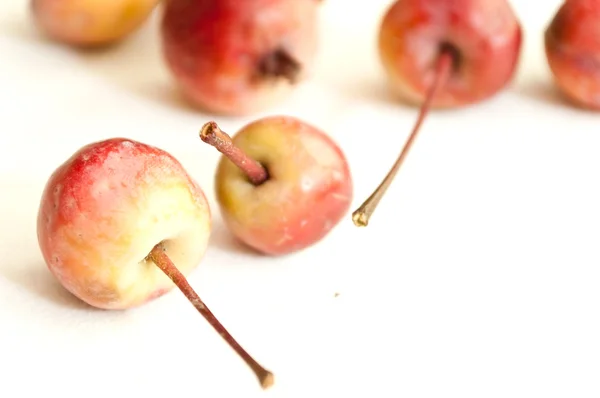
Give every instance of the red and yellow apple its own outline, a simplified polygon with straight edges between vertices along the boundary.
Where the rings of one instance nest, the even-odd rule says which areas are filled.
[[[167,0],[165,5],[161,28],[162,47],[167,66],[185,97],[195,106],[209,112],[233,115],[244,115],[264,109],[282,99],[310,74],[317,51],[318,32],[317,13],[320,2],[312,0]]]
[[[353,189],[351,174],[346,158],[337,144],[318,128],[296,118],[287,116],[271,116],[256,120],[241,128],[228,144],[223,144],[223,135],[212,142],[221,140],[219,145],[225,147],[215,175],[215,186],[217,199],[223,217],[230,231],[242,242],[260,252],[271,255],[283,255],[309,247],[324,238],[340,221],[347,212],[352,201]],[[258,182],[249,180],[247,171],[252,161],[259,163],[266,171],[264,181]],[[223,134],[214,123],[205,125],[202,135],[205,142],[210,142],[210,134]],[[237,150],[238,154],[232,154],[231,146]],[[241,160],[240,152],[245,158]]]
[[[393,92],[408,103],[420,105],[424,102],[428,91],[436,77],[436,64],[441,52],[446,51],[452,54],[454,63],[452,72],[444,86],[436,95],[431,104],[432,108],[449,108],[477,103],[492,96],[507,85],[514,75],[519,58],[522,38],[521,25],[507,0],[397,0],[387,10],[380,25],[378,46],[381,62]]]
[[[113,138],[87,145],[76,152],[52,173],[44,189],[38,214],[37,225],[39,245],[48,268],[64,287],[78,298],[92,306],[105,309],[124,309],[141,305],[166,293],[174,287],[172,281],[147,257],[155,246],[161,243],[170,258],[183,275],[187,275],[200,263],[206,251],[211,231],[211,212],[203,191],[175,158],[164,150],[139,142],[122,138]]]
[[[118,42],[136,31],[149,17],[160,0],[31,0],[31,7],[35,22],[44,34],[56,41],[79,47],[93,47],[109,45]]]

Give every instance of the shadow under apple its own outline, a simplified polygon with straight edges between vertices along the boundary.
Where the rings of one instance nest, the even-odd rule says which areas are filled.
[[[0,192],[9,192],[12,196],[21,198],[18,206],[6,204],[0,208],[0,215],[4,228],[0,234],[0,240],[4,243],[0,247],[0,256],[3,260],[0,264],[0,275],[35,296],[59,305],[81,310],[91,308],[66,290],[52,274],[45,264],[38,244],[36,229],[37,210],[44,182],[43,178],[32,178],[23,173],[19,177],[9,174],[1,174],[0,179]]]
[[[94,75],[104,79],[122,89],[163,106],[193,114],[197,114],[201,112],[192,106],[181,93],[166,67],[163,58],[160,41],[156,29],[155,13],[139,30],[116,44],[102,49],[81,51],[75,50],[78,59],[81,65]]]
[[[570,105],[559,90],[550,79],[534,78],[528,78],[520,84],[513,88],[516,93],[539,102],[561,106]]]
[[[234,236],[227,227],[222,219],[215,217],[213,224],[209,249],[213,247],[222,252],[226,252],[245,255],[243,256],[262,257],[262,254],[246,245]],[[215,208],[215,204],[211,207]]]
[[[37,29],[30,14],[26,14],[21,18],[13,19],[4,29],[5,33],[12,38],[69,52],[77,62],[75,66],[82,67],[93,75],[128,92],[164,106],[194,114],[202,114],[201,110],[194,108],[183,96],[170,75],[164,62],[157,30],[161,10],[158,6],[148,20],[137,30],[117,41],[107,45],[90,48],[75,47],[52,40]]]
[[[34,295],[38,297],[64,307],[85,311],[93,310],[93,308],[77,298],[68,291],[58,282],[47,268],[43,261],[31,262],[18,266],[4,267],[0,268],[0,273],[10,281],[22,287]]]

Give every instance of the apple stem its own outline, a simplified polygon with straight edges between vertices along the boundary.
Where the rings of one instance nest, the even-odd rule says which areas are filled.
[[[278,78],[284,78],[291,83],[297,82],[302,68],[301,64],[287,51],[281,48],[277,48],[263,57],[258,67],[258,73],[261,78],[269,78],[273,77]]]
[[[421,108],[416,122],[400,154],[392,167],[380,184],[358,209],[353,212],[352,217],[353,223],[359,227],[367,227],[370,218],[376,209],[380,201],[391,184],[409,152],[431,107],[432,102],[435,96],[445,83],[449,76],[455,60],[455,56],[451,51],[443,50],[440,54],[436,66],[435,78],[433,83],[430,87]]]
[[[198,311],[244,361],[253,371],[257,377],[263,389],[266,389],[274,384],[274,375],[269,371],[262,367],[249,353],[242,348],[240,344],[236,341],[208,308],[190,285],[183,274],[177,268],[173,263],[167,254],[163,244],[161,242],[153,248],[148,257],[160,269],[169,277]]]
[[[223,132],[216,123],[211,121],[205,124],[200,131],[200,137],[202,141],[214,147],[244,172],[251,182],[255,185],[259,185],[265,182],[269,177],[268,171],[258,162],[253,159],[234,144],[230,136]]]

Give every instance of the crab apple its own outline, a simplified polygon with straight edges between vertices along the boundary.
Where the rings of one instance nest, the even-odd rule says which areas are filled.
[[[318,9],[320,2],[313,0],[166,0],[162,19],[161,36],[163,52],[167,66],[182,93],[194,106],[213,113],[233,115],[243,115],[259,111],[282,99],[310,75],[317,51],[318,31]]]
[[[600,110],[600,2],[593,0],[568,0],[561,5],[553,17],[545,32],[545,50],[548,63],[555,83],[570,101],[584,108],[592,110]]]
[[[126,37],[138,29],[149,17],[160,0],[31,0],[31,7],[35,22],[42,32],[54,40],[78,47],[96,47],[110,45]]]
[[[175,158],[160,149],[130,140],[118,138],[90,144],[80,149],[52,174],[44,190],[38,218],[38,236],[42,252],[50,270],[71,293],[92,306],[107,309],[123,309],[139,305],[166,292],[173,284],[147,258],[152,248],[161,242],[180,269],[186,275],[199,264],[206,250],[211,230],[211,213],[202,189],[193,181]]]
[[[388,174],[370,196],[352,215],[353,223],[360,227],[367,226],[370,218],[395,177],[413,144],[430,109],[435,108],[455,108],[481,102],[493,96],[508,85],[516,72],[522,45],[522,26],[507,0],[396,0],[386,12],[381,22],[379,34],[379,52],[383,67],[392,90],[409,103],[421,106],[418,119],[401,152]]]
[[[137,141],[121,138],[114,138],[89,144],[78,150],[52,173],[43,191],[37,222],[38,240],[43,257],[50,271],[68,291],[91,306],[108,310],[123,310],[142,305],[165,294],[176,285],[193,305],[254,371],[264,387],[273,383],[273,376],[250,357],[217,320],[188,283],[185,277],[203,260],[211,232],[211,212],[203,190],[189,175],[178,160],[164,150]]]
[[[213,146],[223,154],[217,168],[215,179],[216,195],[224,221],[233,235],[250,247],[266,255],[283,255],[304,249],[323,239],[340,221],[347,212],[351,203],[353,187],[348,163],[339,146],[321,130],[299,119],[287,116],[270,116],[253,121],[245,126],[232,138],[225,133],[213,122],[205,123],[200,135],[203,141]]]
[[[442,108],[464,106],[482,101],[492,96],[507,85],[514,75],[519,58],[522,39],[522,29],[516,15],[507,0],[396,0],[384,15],[379,28],[378,46],[381,62],[392,89],[410,103],[423,104],[436,73],[436,64],[440,62],[441,55],[447,54],[452,58],[451,69],[442,88],[431,102],[431,107]]]

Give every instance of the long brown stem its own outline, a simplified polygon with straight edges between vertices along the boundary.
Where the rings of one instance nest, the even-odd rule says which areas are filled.
[[[164,246],[161,242],[153,248],[148,257],[151,260],[166,274],[181,291],[185,296],[209,323],[245,362],[253,371],[257,377],[263,389],[265,389],[273,385],[274,381],[274,375],[269,371],[264,368],[246,351],[241,346],[229,333],[208,308],[187,281],[185,277],[177,268],[170,259],[165,250]]]
[[[446,82],[450,74],[454,59],[454,54],[448,51],[443,51],[438,59],[435,77],[434,81],[430,88],[422,105],[416,122],[399,156],[390,170],[380,184],[358,209],[353,212],[352,217],[353,223],[359,227],[367,227],[370,218],[376,209],[380,201],[391,184],[409,152],[431,107],[432,102],[436,94]]]
[[[205,124],[200,131],[200,137],[202,141],[214,147],[231,161],[244,172],[253,184],[259,185],[266,181],[269,177],[267,170],[261,164],[250,157],[239,148],[235,146],[230,136],[221,130],[216,123],[211,121]]]

